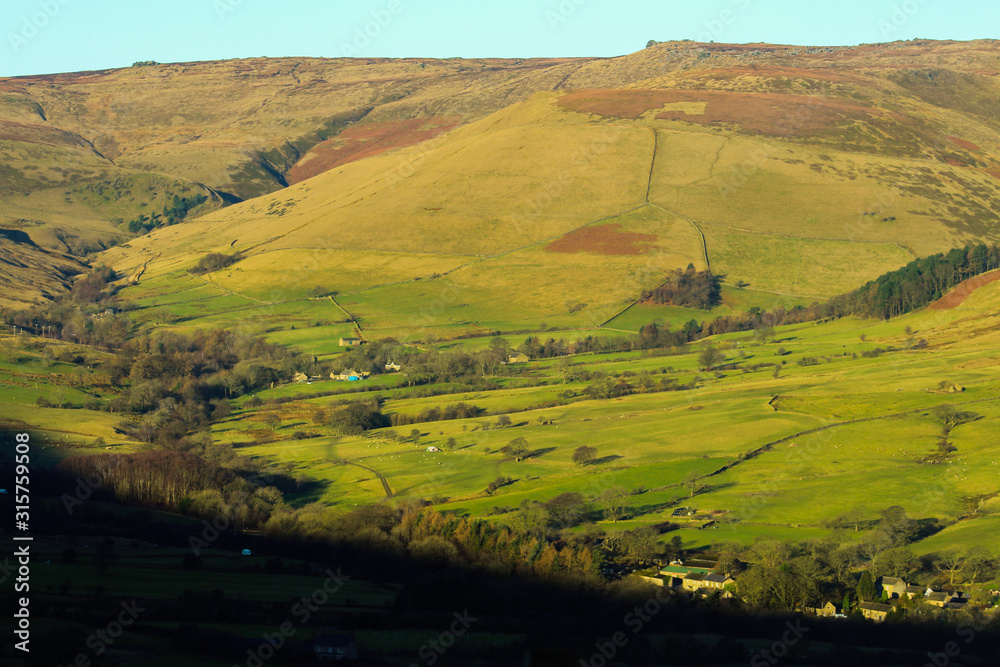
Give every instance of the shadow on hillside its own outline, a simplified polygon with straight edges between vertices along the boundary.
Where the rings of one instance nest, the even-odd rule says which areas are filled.
[[[305,482],[293,482],[295,489],[291,492],[295,495],[297,503],[299,500],[304,504],[308,504],[322,500],[326,492],[332,484],[329,480],[319,480],[311,479]]]
[[[591,466],[595,466],[610,463],[618,460],[624,458],[620,455],[609,455],[600,458],[589,461],[584,465]]]
[[[523,460],[540,457],[553,451],[555,451],[556,447],[550,447],[531,451],[527,453],[523,456]]]

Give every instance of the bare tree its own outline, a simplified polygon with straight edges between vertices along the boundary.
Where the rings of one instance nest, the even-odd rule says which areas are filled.
[[[935,562],[935,566],[940,573],[948,575],[949,584],[953,586],[956,580],[961,574],[966,564],[966,555],[965,550],[957,547],[953,547],[939,553]]]

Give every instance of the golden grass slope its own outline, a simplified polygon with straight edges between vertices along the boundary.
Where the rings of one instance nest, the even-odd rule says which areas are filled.
[[[1000,182],[978,169],[894,154],[890,141],[878,152],[864,146],[840,149],[820,144],[822,136],[774,137],[733,127],[657,117],[641,110],[661,103],[660,93],[625,90],[586,94],[544,93],[424,143],[341,166],[283,190],[138,239],[103,256],[130,274],[144,266],[147,278],[191,268],[205,252],[243,253],[244,260],[211,278],[226,290],[271,302],[301,297],[316,287],[352,293],[420,280],[439,282],[401,302],[382,291],[356,301],[360,314],[377,327],[390,326],[394,314],[406,319],[436,299],[441,290],[460,290],[468,315],[448,314],[452,321],[482,327],[497,322],[544,320],[591,325],[611,318],[675,267],[707,266],[779,298],[825,298],[852,288],[921,255],[996,236]],[[641,239],[637,246],[617,245],[619,237]]]

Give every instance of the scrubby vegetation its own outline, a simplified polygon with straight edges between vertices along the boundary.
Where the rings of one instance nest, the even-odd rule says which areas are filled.
[[[708,310],[721,303],[721,287],[725,276],[714,274],[710,271],[696,271],[694,265],[690,263],[686,270],[677,270],[670,274],[666,282],[652,291],[645,298],[653,303],[666,305],[670,305]]]
[[[185,197],[181,197],[175,194],[170,204],[165,205],[161,213],[154,213],[140,216],[129,221],[127,225],[128,231],[134,233],[144,233],[160,227],[174,225],[184,220],[189,212],[208,201],[208,196],[201,194]]]

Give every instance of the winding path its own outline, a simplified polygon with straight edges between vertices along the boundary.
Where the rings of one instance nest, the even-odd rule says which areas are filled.
[[[347,460],[342,461],[347,465],[352,465],[368,471],[374,474],[378,478],[382,485],[387,498],[393,498],[393,493],[389,484],[385,476],[381,473],[373,468],[364,465],[359,463]]]

